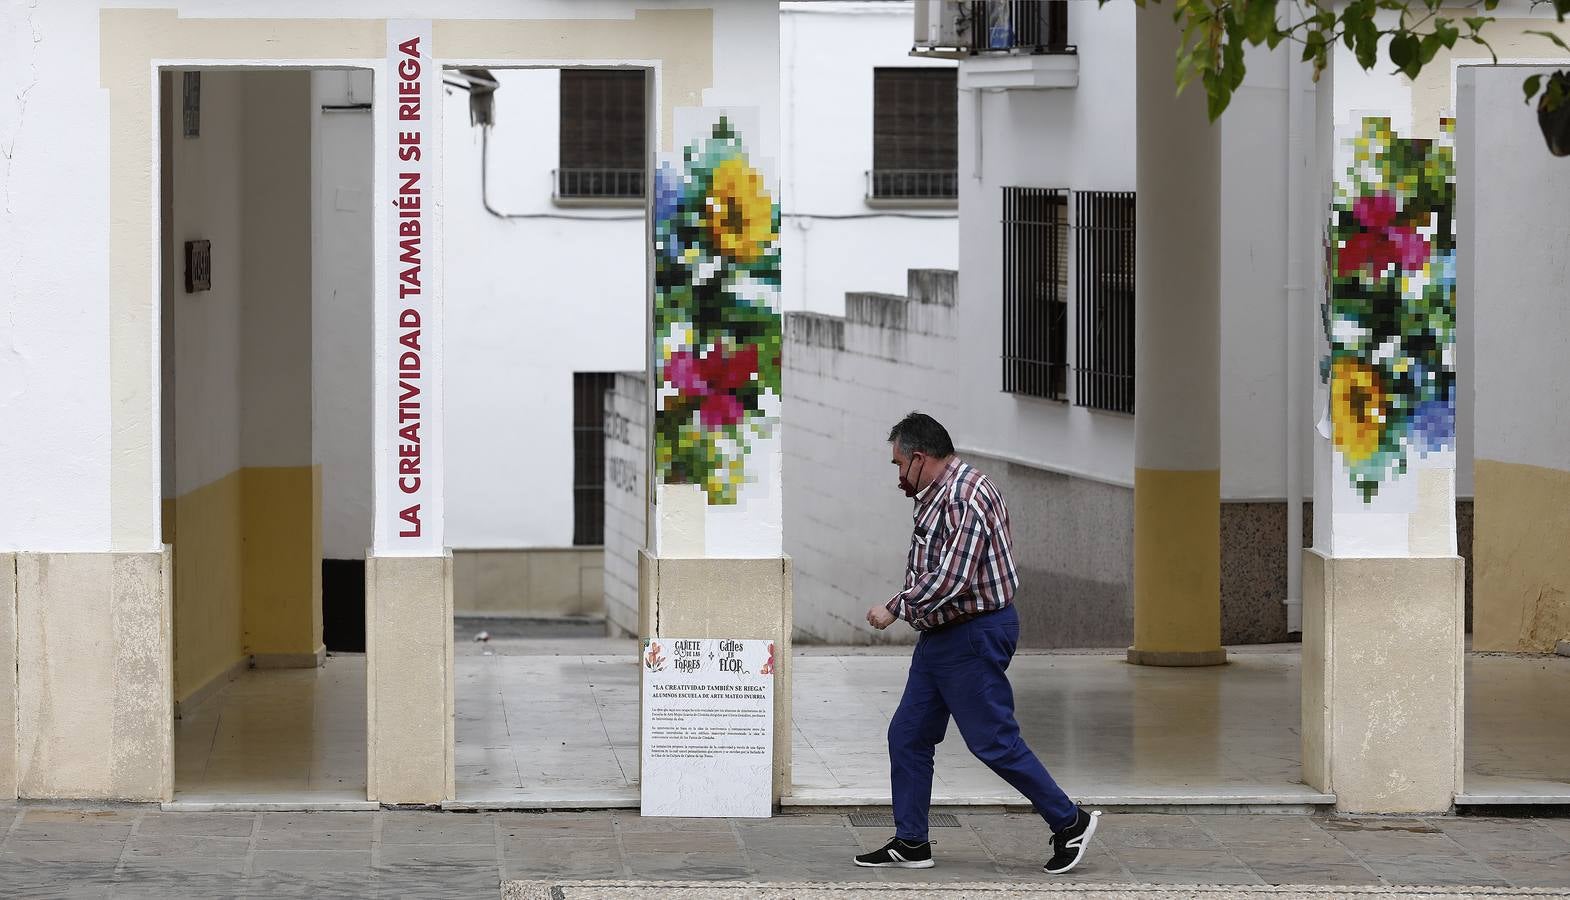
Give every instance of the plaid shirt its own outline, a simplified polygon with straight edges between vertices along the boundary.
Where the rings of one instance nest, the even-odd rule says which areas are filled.
[[[956,458],[916,500],[912,541],[908,557],[904,589],[886,605],[890,612],[921,632],[1008,606],[1019,581],[1012,555],[1008,514],[1004,500],[984,474]]]

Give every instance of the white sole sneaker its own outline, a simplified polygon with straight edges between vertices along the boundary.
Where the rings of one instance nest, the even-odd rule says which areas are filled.
[[[1049,874],[1058,875],[1065,874],[1071,871],[1081,862],[1098,827],[1100,817],[1102,814],[1100,810],[1090,812],[1090,821],[1083,834],[1066,843],[1066,847],[1075,850],[1075,855],[1068,865],[1061,869],[1053,870],[1044,865],[1043,870]]]
[[[855,860],[855,864],[859,867],[920,869],[931,868],[935,866],[935,862],[929,859],[916,861],[894,861],[882,863],[872,863]]]

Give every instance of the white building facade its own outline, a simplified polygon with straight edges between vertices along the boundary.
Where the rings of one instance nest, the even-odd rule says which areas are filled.
[[[542,616],[603,614],[602,542],[599,441],[610,374],[643,369],[646,273],[640,252],[647,236],[639,169],[612,170],[601,156],[587,172],[576,159],[624,136],[606,129],[605,95],[562,84],[576,73],[542,69],[494,71],[494,125],[472,124],[467,90],[450,86],[446,92],[444,209],[447,231],[447,526],[455,557],[455,602],[460,613]],[[912,60],[904,50],[912,25],[912,5],[898,2],[781,3],[778,17],[780,105],[779,159],[783,307],[790,310],[843,311],[846,291],[902,291],[908,267],[954,267],[957,256],[957,197],[880,198],[873,195],[875,79],[879,70],[939,69],[953,77],[953,61]],[[623,571],[619,590],[636,592]]]

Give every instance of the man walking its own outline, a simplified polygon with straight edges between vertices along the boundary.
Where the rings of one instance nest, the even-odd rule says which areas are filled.
[[[936,745],[943,739],[951,715],[971,752],[1031,801],[1052,831],[1053,854],[1043,868],[1054,875],[1069,872],[1084,858],[1101,813],[1088,813],[1069,799],[1026,744],[1015,721],[1013,692],[1006,673],[1019,637],[1019,619],[1011,599],[1019,581],[1012,557],[1008,515],[1003,499],[986,476],[957,458],[947,429],[930,416],[916,412],[897,423],[888,436],[901,490],[915,501],[914,528],[903,589],[886,604],[871,607],[866,620],[880,631],[901,618],[921,633],[912,656],[906,688],[888,731],[896,837],[881,849],[855,857],[858,866],[924,868],[933,866],[928,824]]]

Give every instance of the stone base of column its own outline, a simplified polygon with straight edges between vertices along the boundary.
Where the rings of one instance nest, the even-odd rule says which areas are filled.
[[[368,799],[386,804],[433,805],[455,798],[453,650],[452,640],[453,568],[450,554],[438,557],[368,557],[366,568],[366,616]]]
[[[173,798],[173,716],[172,571],[170,550],[138,553],[22,553],[0,556],[0,564],[10,571],[0,578],[0,602],[9,608],[0,613],[0,666],[10,684],[0,685],[0,787],[0,795],[33,799],[97,799],[131,801],[166,801]]]
[[[1463,560],[1458,557],[1390,558],[1335,558],[1307,549],[1303,569],[1302,732],[1304,781],[1315,789],[1337,795],[1337,810],[1353,813],[1441,813],[1452,809],[1462,778],[1464,654],[1463,645]]]
[[[793,589],[790,558],[741,559],[656,557],[644,550],[640,555],[639,577],[640,609],[640,638],[726,638],[774,641],[776,668],[774,695],[774,773],[773,796],[776,803],[791,787],[791,750]]]
[[[1228,661],[1225,649],[1202,651],[1177,651],[1147,650],[1131,647],[1127,651],[1126,659],[1129,664],[1162,667],[1198,667],[1222,665]]]

